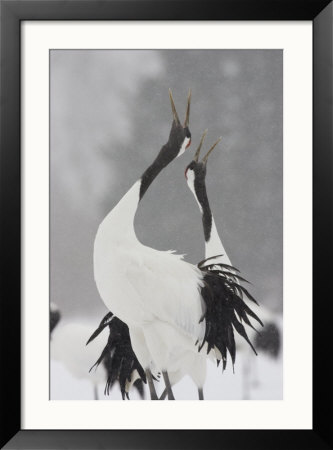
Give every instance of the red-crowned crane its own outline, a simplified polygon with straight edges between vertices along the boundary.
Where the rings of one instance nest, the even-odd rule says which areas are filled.
[[[92,383],[94,395],[94,399],[98,401],[98,386],[106,380],[106,375],[105,368],[101,367],[93,373],[89,375],[89,369],[93,363],[97,354],[101,353],[102,347],[101,341],[96,340],[90,348],[85,348],[85,341],[91,332],[91,326],[87,323],[76,321],[67,322],[59,319],[62,316],[57,306],[53,303],[50,304],[50,321],[51,355],[52,359],[61,363],[74,378],[81,380],[88,380]]]
[[[243,280],[241,276],[237,276],[237,270],[233,268],[218,233],[213,215],[211,211],[208,199],[205,182],[206,174],[206,165],[209,156],[221,139],[220,137],[208,151],[201,161],[199,161],[199,156],[207,130],[203,134],[199,145],[192,162],[185,168],[185,176],[187,183],[197,202],[202,216],[202,220],[205,242],[205,258],[209,266],[209,270],[220,271],[220,276],[227,277],[232,282]],[[198,387],[199,395],[199,399],[203,399],[203,386],[206,375],[206,358],[201,359],[196,359],[193,355],[189,353],[185,364],[175,373],[169,373],[171,383],[174,384],[180,380],[184,375],[189,374],[196,383]],[[166,389],[162,394],[161,399],[165,398],[166,394]],[[215,354],[219,352],[215,346]],[[205,264],[202,264],[202,268],[205,269]],[[242,297],[240,290],[238,294]]]
[[[152,363],[160,367],[164,367],[164,362],[160,365],[160,359],[151,339],[154,334],[154,307],[152,310],[152,293],[149,288],[149,282],[155,282],[154,271],[150,272],[150,266],[157,268],[156,275],[168,275],[168,268],[174,259],[181,259],[168,252],[159,252],[143,245],[137,240],[134,229],[134,218],[138,204],[152,182],[160,172],[164,168],[174,159],[183,153],[190,144],[191,136],[189,129],[190,100],[191,96],[189,91],[185,120],[183,126],[180,122],[170,90],[170,97],[173,115],[173,120],[168,142],[163,146],[155,160],[111,212],[107,216],[100,225],[95,239],[94,252],[94,266],[95,280],[101,296],[108,309],[117,315],[129,328],[133,348],[138,359],[146,372],[153,399],[157,399],[150,368]],[[163,340],[161,329],[166,333],[170,332],[168,321],[163,326],[163,320],[158,335]],[[163,376],[172,396],[171,389],[166,370],[163,370]],[[147,298],[143,303],[140,297],[148,288],[149,292]],[[143,323],[148,323],[143,332]],[[162,316],[168,313],[163,311]],[[165,265],[166,272],[162,269]]]
[[[214,218],[211,212],[206,191],[205,183],[207,159],[219,140],[213,145],[201,162],[198,161],[201,147],[207,132],[207,129],[203,135],[198,149],[195,155],[194,159],[186,169],[185,174],[188,184],[198,203],[201,212],[205,238],[205,257],[208,258],[211,264],[220,262],[228,265],[232,265],[230,261],[217,230]],[[274,359],[278,358],[281,348],[281,333],[279,327],[278,316],[273,314],[266,308],[261,305],[260,310],[255,307],[258,311],[261,321],[261,325],[265,327],[258,333],[253,329],[249,329],[249,338],[254,344],[255,348],[263,354],[267,354]],[[236,346],[238,350],[244,353],[243,358],[243,399],[249,399],[249,387],[247,379],[249,368],[255,368],[255,363],[249,351],[249,347],[240,340]],[[233,271],[235,279],[242,280],[235,271]],[[214,255],[220,255],[215,258]],[[216,265],[210,268],[216,268]]]
[[[244,293],[250,300],[254,300],[243,286],[239,284],[241,281],[248,282],[240,276],[238,269],[232,266],[229,258],[218,232],[208,199],[205,182],[207,170],[207,162],[209,156],[221,139],[220,137],[208,151],[201,161],[199,161],[200,152],[207,130],[203,134],[198,148],[192,162],[185,168],[185,175],[187,183],[197,202],[202,216],[202,220],[205,242],[205,261],[199,265],[203,270],[207,269],[214,272],[220,270],[219,274],[226,279],[225,284],[229,284],[235,288],[235,292],[242,300]],[[263,324],[256,314],[246,306],[247,305],[243,302],[244,311],[263,326]],[[251,323],[246,320],[246,316],[242,317],[242,314],[238,316],[250,327],[250,331],[255,331]],[[246,339],[253,351],[255,349],[246,337]]]

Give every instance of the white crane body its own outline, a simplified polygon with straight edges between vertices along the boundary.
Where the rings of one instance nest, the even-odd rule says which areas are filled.
[[[205,331],[204,323],[199,323],[203,313],[199,290],[202,285],[201,271],[194,266],[183,261],[182,256],[167,252],[158,251],[141,244],[137,239],[134,228],[134,219],[139,202],[154,179],[173,159],[181,155],[190,144],[191,136],[188,127],[190,108],[190,92],[188,98],[186,115],[184,125],[181,124],[170,91],[170,98],[174,118],[168,141],[163,147],[152,164],[100,224],[96,235],[94,247],[94,271],[97,288],[107,308],[128,325],[134,352],[144,369],[149,369],[153,364],[161,371],[173,371],[173,365],[179,354],[189,350],[196,353],[195,342],[203,338]]]
[[[184,261],[181,256],[168,251],[164,252],[155,250],[140,243],[135,234],[133,223],[139,200],[140,180],[133,186],[101,223],[96,235],[94,250],[95,281],[106,307],[129,326],[133,349],[144,369],[150,366],[151,358],[160,370],[172,370],[172,363],[177,357],[180,348],[197,352],[194,343],[204,337],[204,323],[199,323],[203,311],[199,288],[203,286],[201,271],[195,266]]]

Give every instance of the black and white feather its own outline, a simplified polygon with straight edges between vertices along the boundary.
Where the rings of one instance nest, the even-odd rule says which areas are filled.
[[[207,165],[208,157],[221,139],[220,137],[211,147],[200,162],[199,156],[207,130],[203,134],[193,160],[186,168],[185,173],[187,183],[197,202],[201,213],[205,242],[205,252],[206,258],[197,265],[203,274],[203,286],[200,291],[206,310],[202,317],[206,325],[204,338],[199,345],[199,351],[205,346],[207,353],[214,349],[216,353],[221,355],[223,371],[226,367],[227,361],[227,354],[229,353],[234,366],[236,355],[235,332],[245,340],[256,354],[256,351],[246,331],[245,326],[255,329],[251,322],[250,317],[262,326],[261,320],[249,307],[244,300],[245,297],[250,301],[258,304],[254,298],[241,283],[247,281],[241,276],[239,271],[236,267],[232,266],[217,229],[208,199],[205,181],[207,172]]]
[[[244,324],[254,329],[250,317],[263,326],[261,321],[245,302],[243,296],[244,295],[251,301],[257,303],[250,293],[240,283],[240,279],[246,281],[241,277],[235,274],[236,268],[225,264],[219,263],[204,266],[204,262],[198,265],[204,274],[204,286],[201,290],[201,294],[205,304],[206,310],[202,318],[206,325],[204,338],[199,346],[199,352],[207,343],[207,354],[213,349],[217,349],[221,353],[223,370],[226,368],[227,360],[227,355],[229,352],[233,366],[236,358],[236,348],[234,332],[238,333],[249,345],[256,354],[256,351],[248,336]]]

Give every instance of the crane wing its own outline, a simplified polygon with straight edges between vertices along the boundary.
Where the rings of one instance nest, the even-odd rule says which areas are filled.
[[[200,290],[203,285],[201,273],[195,266],[184,261],[182,256],[167,252],[161,252],[144,246],[139,255],[140,261],[132,254],[126,266],[126,278],[140,298],[144,309],[144,318],[145,322],[160,321],[172,325],[175,329],[192,337],[194,342],[203,338],[205,323],[199,323],[204,311],[203,305],[201,301]]]
[[[207,344],[207,352],[216,347],[222,356],[223,362],[223,369],[225,369],[227,361],[227,351],[229,352],[234,365],[235,362],[236,352],[234,332],[238,334],[248,343],[255,353],[256,352],[247,334],[244,324],[251,328],[255,329],[249,319],[249,316],[263,326],[263,324],[260,319],[249,307],[245,302],[243,298],[243,293],[251,301],[257,304],[256,300],[252,296],[240,283],[237,279],[241,280],[243,278],[231,272],[226,271],[226,264],[220,264],[221,268],[220,270],[215,269],[216,265],[214,265],[212,270],[206,267],[202,269],[204,276],[204,287],[201,291],[201,293],[206,305],[206,311],[205,315],[206,327],[205,335],[200,348]]]

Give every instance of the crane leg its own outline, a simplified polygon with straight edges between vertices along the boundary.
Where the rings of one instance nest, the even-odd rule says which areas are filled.
[[[244,358],[242,370],[242,379],[243,377],[242,384],[242,399],[245,400],[250,400],[250,394],[251,388],[249,379],[250,375],[249,370],[250,369],[249,364],[249,359],[247,355],[244,355]]]
[[[98,393],[98,388],[96,384],[94,384],[94,400],[99,400]]]
[[[157,400],[159,399],[157,395],[153,381],[153,379],[151,371],[148,369],[147,368],[146,373],[147,379],[150,393],[151,399],[152,400]]]
[[[257,388],[259,385],[260,387],[260,380],[258,374],[258,370],[257,359],[255,358],[254,357],[251,361],[252,383],[251,381],[251,383],[252,387]]]
[[[168,396],[169,401],[170,400],[175,400],[172,390],[168,374],[166,371],[164,371],[162,372]]]
[[[198,392],[199,400],[204,400],[203,390],[202,388],[198,388]],[[168,393],[167,389],[165,388],[159,399],[160,400],[164,400],[166,397]]]
[[[166,388],[165,388],[159,399],[160,400],[164,400],[166,397],[168,392]]]

